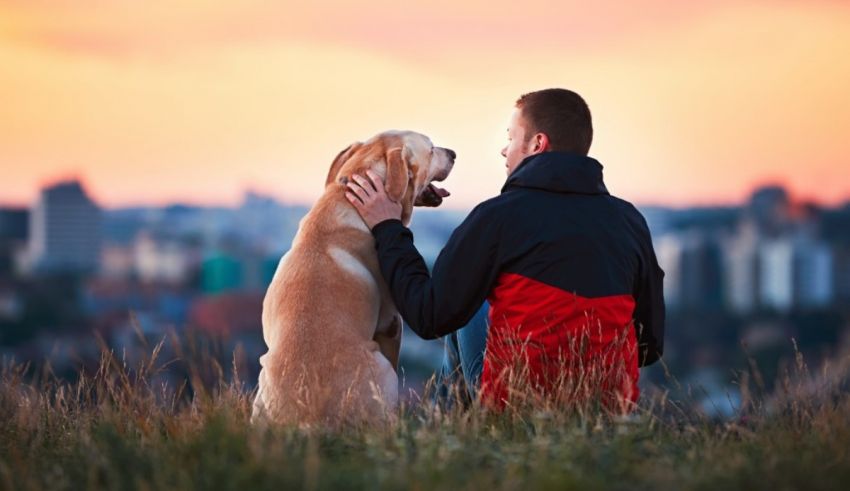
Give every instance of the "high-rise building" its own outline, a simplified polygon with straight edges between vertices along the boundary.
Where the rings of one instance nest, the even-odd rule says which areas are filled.
[[[794,243],[789,239],[784,238],[766,241],[760,250],[760,299],[763,306],[782,312],[790,310],[794,305]]]
[[[826,307],[832,303],[835,297],[835,285],[834,281],[835,263],[835,256],[829,245],[821,241],[808,238],[804,238],[795,243],[794,269],[795,273],[795,299],[799,306],[806,308]]]
[[[759,307],[760,272],[759,245],[757,234],[752,226],[744,226],[737,236],[727,241],[724,248],[724,276],[726,303],[730,310],[742,314],[750,313]]]
[[[673,234],[664,234],[666,235],[656,236],[654,242],[654,247],[659,265],[665,273],[663,284],[663,288],[665,304],[669,309],[678,309],[681,305],[681,262],[683,247],[683,242],[680,236]]]
[[[664,285],[665,304],[672,310],[678,309],[695,310],[713,310],[720,309],[723,303],[722,264],[721,250],[715,240],[694,230],[681,233],[667,234],[658,238],[655,245],[659,264],[665,272]]]
[[[832,250],[826,243],[806,235],[765,241],[760,251],[761,261],[761,300],[763,305],[783,312],[795,308],[816,308],[829,306],[834,301],[834,256]]]
[[[721,309],[723,302],[722,266],[722,258],[721,251],[715,240],[700,233],[692,232],[686,235],[685,247],[681,259],[681,300],[684,307],[692,309],[709,310]]]
[[[96,270],[99,263],[101,244],[101,209],[89,198],[79,181],[65,181],[43,188],[30,213],[29,261],[32,271],[45,273],[62,272],[92,272]]]

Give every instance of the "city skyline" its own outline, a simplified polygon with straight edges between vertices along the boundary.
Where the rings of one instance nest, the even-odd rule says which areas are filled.
[[[608,188],[632,202],[674,205],[743,202],[750,189],[770,182],[783,184],[803,199],[836,205],[850,194],[846,130],[850,125],[850,64],[845,61],[850,45],[850,6],[844,2],[706,1],[677,4],[652,0],[634,4],[530,1],[521,4],[477,2],[398,5],[383,1],[301,5],[211,1],[174,5],[170,2],[97,2],[78,6],[59,2],[4,2],[0,7],[0,63],[13,69],[0,72],[5,117],[0,119],[0,163],[4,170],[3,204],[31,203],[45,182],[72,175],[82,177],[103,207],[177,201],[234,205],[248,187],[293,203],[311,203],[322,192],[325,172],[338,150],[390,127],[416,129],[458,152],[458,164],[445,185],[454,193],[445,206],[465,209],[497,193],[505,178],[501,150],[513,102],[522,92],[550,86],[570,87],[586,97],[594,116],[595,140],[590,153],[605,165]]]
[[[271,199],[283,206],[311,207],[313,202],[290,199],[275,192],[268,192],[253,186],[239,188],[231,201],[197,201],[190,199],[175,199],[122,202],[115,204],[103,203],[92,190],[87,181],[73,174],[68,174],[56,179],[41,179],[31,202],[19,202],[3,201],[0,196],[0,208],[28,210],[37,204],[40,193],[49,188],[70,183],[79,184],[99,207],[105,210],[116,210],[138,208],[163,208],[171,206],[186,206],[204,208],[235,208],[243,205],[251,198]],[[737,208],[745,205],[755,191],[767,188],[780,188],[787,192],[795,206],[811,205],[827,208],[835,208],[850,207],[850,190],[846,195],[831,202],[814,199],[794,192],[793,186],[788,183],[768,180],[747,188],[739,200],[718,202],[694,200],[677,203],[668,203],[656,201],[636,202],[635,204],[642,208],[690,209],[709,208]],[[449,198],[437,209],[455,212],[469,211],[475,203],[468,205],[451,203]],[[422,207],[420,211],[427,211],[431,209]]]
[[[201,268],[205,293],[231,289],[238,285],[261,290],[275,268],[279,254],[286,250],[307,207],[286,205],[266,196],[247,192],[243,204],[234,208],[182,206],[100,209],[78,181],[62,181],[44,189],[32,210],[0,208],[0,270],[24,276],[74,270],[109,280],[132,279],[147,283],[182,284]],[[793,307],[823,307],[848,296],[847,226],[850,208],[820,208],[796,201],[781,186],[754,189],[748,201],[736,207],[675,209],[660,207],[643,208],[655,241],[659,263],[665,271],[665,293],[669,308],[717,308],[724,304],[731,312],[748,313],[760,307],[786,312]],[[452,229],[463,218],[463,212],[428,213],[412,224],[420,250],[433,262]]]

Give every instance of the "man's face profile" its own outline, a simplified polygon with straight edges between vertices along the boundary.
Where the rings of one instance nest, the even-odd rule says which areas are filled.
[[[513,113],[508,128],[508,144],[501,150],[501,155],[506,158],[505,164],[507,175],[510,176],[516,168],[526,157],[540,152],[539,147],[534,138],[531,138],[531,130],[525,118],[523,117],[521,108],[516,108]]]

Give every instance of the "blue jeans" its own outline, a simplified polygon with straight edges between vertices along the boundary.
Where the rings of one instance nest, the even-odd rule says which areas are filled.
[[[488,332],[488,319],[489,303],[485,301],[467,325],[444,338],[444,351],[443,364],[440,371],[438,389],[438,396],[451,405],[456,395],[462,398],[461,403],[465,404],[475,398],[480,384],[482,370]],[[454,393],[450,390],[452,386],[458,387],[461,393]]]

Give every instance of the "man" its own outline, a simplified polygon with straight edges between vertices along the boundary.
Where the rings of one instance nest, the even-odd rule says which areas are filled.
[[[476,330],[487,338],[480,380],[466,381],[479,386],[482,399],[501,407],[521,388],[558,399],[598,393],[607,407],[628,413],[638,398],[638,367],[654,363],[662,354],[665,311],[662,290],[663,272],[658,266],[645,220],[629,202],[610,196],[602,180],[602,166],[588,155],[593,133],[590,111],[582,97],[566,89],[548,89],[526,94],[518,99],[508,130],[508,145],[502,150],[508,177],[499,195],[476,206],[454,233],[436,260],[431,276],[413,243],[412,233],[399,222],[401,206],[388,199],[378,176],[353,176],[347,196],[374,234],[381,269],[398,309],[413,331],[428,340],[452,333],[467,324],[485,300],[489,300],[489,330]]]

